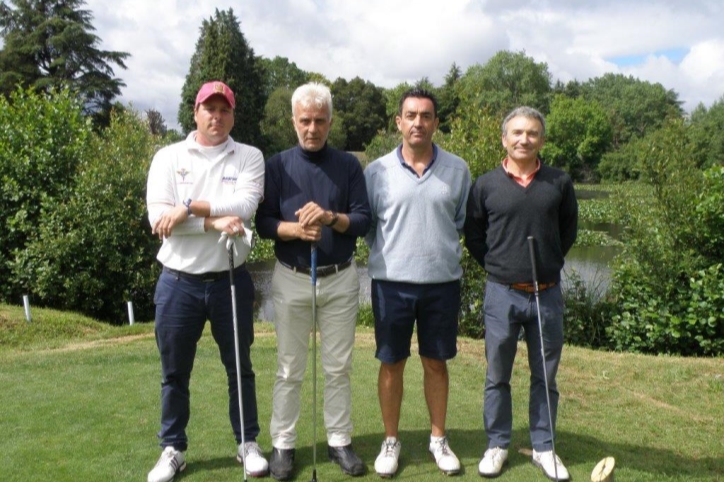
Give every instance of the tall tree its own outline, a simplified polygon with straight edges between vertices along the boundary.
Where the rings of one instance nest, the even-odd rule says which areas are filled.
[[[213,80],[223,80],[234,92],[236,97],[235,124],[231,132],[232,138],[236,141],[247,143],[263,149],[264,141],[259,123],[263,116],[266,99],[264,92],[264,75],[262,63],[247,42],[240,28],[240,22],[235,16],[232,9],[221,11],[217,9],[213,17],[203,21],[199,36],[182,91],[182,97],[178,117],[179,123],[187,133],[195,128],[194,116],[193,112],[196,94],[203,83]]]
[[[168,130],[166,125],[165,120],[160,112],[154,109],[149,109],[145,111],[146,120],[149,130],[152,135],[157,135],[164,136]]]
[[[298,142],[292,121],[292,114],[291,103],[292,91],[286,87],[279,87],[272,92],[267,101],[261,126],[262,131],[266,138],[266,146],[265,157],[269,157],[273,154],[287,149],[293,146]]]
[[[700,166],[704,167],[708,167],[716,165],[724,165],[724,95],[708,109],[706,109],[704,105],[700,104],[691,112],[691,122],[689,130],[689,136],[696,147],[695,151],[698,153],[697,160]]]
[[[667,90],[659,83],[654,84],[621,74],[610,73],[590,80],[580,85],[581,94],[588,100],[595,100],[607,109],[608,116],[613,128],[613,146],[617,149],[634,137],[643,138],[649,131],[661,128],[667,119],[681,117],[683,112],[676,92],[672,90]]]
[[[549,99],[551,91],[551,77],[546,63],[537,63],[533,58],[526,56],[524,52],[499,51],[484,65],[477,64],[470,66],[459,82],[459,94],[475,102],[479,108],[485,108],[495,115],[503,115],[514,108],[521,105],[527,105],[541,110],[544,114],[548,112]]]
[[[403,82],[392,88],[384,89],[383,94],[385,105],[385,110],[386,130],[397,135],[396,118],[398,111],[400,98],[405,92],[413,88],[413,86],[407,82]]]
[[[356,77],[348,82],[342,78],[336,79],[331,88],[334,99],[334,118],[343,121],[346,134],[346,144],[345,149],[351,151],[363,151],[366,144],[372,140],[378,131],[386,127],[385,114],[385,100],[382,89],[367,81]]]
[[[123,52],[98,49],[101,39],[93,33],[95,29],[91,22],[93,17],[90,11],[82,9],[86,0],[11,0],[0,2],[0,35],[5,43],[0,51],[0,92],[7,96],[19,85],[44,91],[68,87],[80,97],[86,113],[99,115],[100,120],[107,118],[114,99],[125,85],[119,78],[114,77],[113,64],[125,69],[124,61],[130,54]]]
[[[440,88],[436,89],[439,106],[438,116],[440,120],[439,130],[445,133],[449,133],[451,128],[450,123],[458,108],[460,101],[457,91],[457,84],[462,76],[462,69],[455,63],[453,63],[444,79],[444,83]]]
[[[611,129],[605,110],[595,101],[587,101],[582,98],[572,99],[564,95],[557,95],[551,104],[550,112],[546,120],[546,144],[541,155],[551,164],[565,169],[576,180],[590,180],[603,155],[610,145],[612,136]]]
[[[302,70],[293,62],[284,57],[277,56],[272,59],[261,58],[260,61],[264,68],[265,80],[264,84],[265,88],[265,95],[268,99],[274,90],[281,88],[286,88],[292,90],[307,82],[309,77],[308,73]]]

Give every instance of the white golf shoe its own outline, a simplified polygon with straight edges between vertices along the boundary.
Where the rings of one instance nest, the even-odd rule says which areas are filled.
[[[447,475],[454,475],[460,473],[460,464],[459,460],[452,450],[449,448],[447,437],[435,437],[434,441],[431,436],[429,447],[429,451],[433,456],[439,469]]]
[[[153,469],[148,473],[147,482],[168,482],[172,481],[175,475],[179,472],[183,471],[186,467],[185,456],[183,452],[175,450],[172,446],[167,446],[164,449],[159,459]]]
[[[506,463],[508,455],[508,450],[498,447],[486,449],[483,457],[480,462],[478,468],[479,475],[490,478],[499,476],[505,463]]]
[[[269,468],[268,462],[264,457],[259,445],[254,441],[239,445],[237,453],[237,461],[245,465],[246,474],[252,477],[264,477],[268,474]],[[244,461],[244,451],[246,456]]]
[[[569,473],[559,457],[556,454],[554,463],[553,451],[548,451],[538,452],[533,449],[532,462],[533,464],[541,469],[546,477],[552,480],[556,480],[556,469],[557,471],[557,481],[568,481],[570,478]]]
[[[375,464],[375,470],[378,475],[382,477],[387,478],[394,476],[397,470],[399,457],[401,449],[401,443],[394,437],[387,437],[382,444],[380,453],[376,459]]]

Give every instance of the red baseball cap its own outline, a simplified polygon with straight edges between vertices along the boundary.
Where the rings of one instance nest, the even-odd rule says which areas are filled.
[[[224,83],[220,81],[211,81],[202,85],[197,94],[194,109],[198,108],[198,105],[204,102],[214,95],[222,95],[229,104],[232,109],[235,108],[235,97],[233,91]]]

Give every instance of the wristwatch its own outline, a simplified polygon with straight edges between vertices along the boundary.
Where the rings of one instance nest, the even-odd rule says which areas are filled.
[[[189,216],[192,214],[191,207],[190,208],[192,200],[193,199],[189,198],[184,201],[183,200],[183,205],[186,206],[187,210],[187,215]]]
[[[333,227],[337,222],[339,218],[339,214],[337,212],[331,211],[332,213],[332,221],[331,219],[330,223],[326,224],[327,227]]]

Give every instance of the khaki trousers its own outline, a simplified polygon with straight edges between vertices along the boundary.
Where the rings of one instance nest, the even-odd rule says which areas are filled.
[[[312,288],[310,276],[296,272],[276,262],[272,281],[272,292],[274,308],[274,321],[277,337],[277,371],[273,394],[273,404],[270,431],[273,447],[280,449],[295,448],[297,436],[296,425],[300,415],[300,393],[306,367],[312,323]],[[329,445],[335,447],[351,444],[351,392],[350,377],[355,331],[359,302],[359,281],[354,261],[351,266],[335,274],[317,279],[317,323],[320,339],[319,348],[324,379],[324,420]],[[311,418],[312,410],[311,399],[303,405]]]

